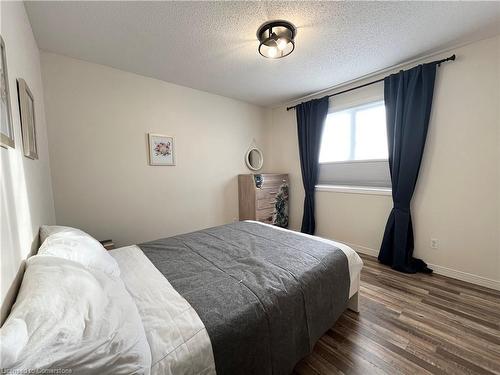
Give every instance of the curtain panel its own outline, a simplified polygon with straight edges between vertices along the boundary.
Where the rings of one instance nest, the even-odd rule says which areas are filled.
[[[298,141],[302,177],[305,194],[301,232],[309,234],[314,234],[315,230],[315,187],[318,181],[319,159],[320,144],[324,125],[328,111],[329,101],[329,97],[324,97],[320,99],[316,99],[297,105],[296,110]]]
[[[432,272],[422,260],[413,258],[414,241],[411,211],[411,201],[417,181],[426,139],[432,104],[437,63],[428,63],[386,77],[384,81],[384,97],[386,108],[386,114],[390,172],[391,176],[393,206],[386,225],[383,240],[378,258],[380,262],[389,265],[394,269],[407,273],[424,272]]]

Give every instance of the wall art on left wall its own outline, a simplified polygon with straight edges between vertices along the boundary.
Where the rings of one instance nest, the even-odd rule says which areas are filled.
[[[38,159],[35,119],[35,111],[34,98],[32,93],[25,81],[21,77],[17,81],[20,113],[21,117],[21,123],[24,155],[31,159]]]
[[[149,133],[148,136],[149,157],[149,161],[150,165],[157,166],[175,166],[175,157],[174,138],[170,136]]]
[[[13,125],[12,124],[12,117],[10,97],[8,81],[7,66],[5,47],[2,37],[0,36],[0,86],[0,122],[0,146],[15,148]]]

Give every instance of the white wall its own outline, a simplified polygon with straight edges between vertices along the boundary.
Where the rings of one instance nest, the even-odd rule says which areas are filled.
[[[50,154],[57,223],[81,228],[99,239],[111,238],[119,245],[131,244],[230,222],[238,216],[237,191],[237,174],[251,172],[245,167],[244,156],[253,139],[262,144],[263,129],[266,111],[261,108],[238,101],[95,64],[48,53],[42,53],[42,66],[50,144]],[[176,166],[148,166],[147,137],[149,132],[175,136]]]
[[[37,249],[39,225],[55,223],[50,173],[42,82],[41,77],[39,52],[22,2],[0,2],[1,34],[6,47],[6,55],[13,123],[15,134],[15,149],[0,148],[1,165],[1,287],[2,307],[9,305],[9,300],[12,294],[7,292],[10,286],[17,287],[13,282],[25,258],[33,251]],[[16,82],[17,77],[25,79],[35,98],[35,108],[37,141],[39,160],[32,160],[23,156],[21,131]],[[2,308],[2,322],[5,312]]]
[[[439,272],[500,289],[500,92],[500,36],[471,44],[453,51],[457,56],[457,61],[443,65],[438,72],[430,127],[420,175],[412,205],[415,235],[415,257],[421,257]],[[350,243],[360,251],[377,254],[379,249],[387,217],[392,207],[391,196],[352,194],[332,192],[317,192],[317,235]],[[273,110],[267,141],[267,153],[268,167],[274,171],[287,172],[291,175],[291,227],[299,230],[302,216],[303,193],[298,152],[295,113],[281,107]],[[430,249],[430,238],[439,239],[439,249]],[[448,53],[435,58],[447,57]]]

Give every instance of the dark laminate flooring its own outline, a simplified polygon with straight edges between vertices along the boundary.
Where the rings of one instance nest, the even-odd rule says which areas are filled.
[[[362,256],[365,265],[361,273],[360,314],[347,310],[336,323],[318,342],[313,353],[301,361],[295,368],[295,375],[336,374],[500,374],[500,292],[442,276],[421,274],[411,275],[402,274],[382,265],[374,257]]]

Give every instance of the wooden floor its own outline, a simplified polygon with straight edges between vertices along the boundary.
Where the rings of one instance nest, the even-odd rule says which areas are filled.
[[[347,310],[337,322],[318,342],[312,354],[304,359],[296,366],[294,374],[308,375],[313,374],[426,374],[500,374],[500,292],[438,275],[406,275],[381,265],[374,257],[362,256],[365,265],[361,273],[360,314]]]

